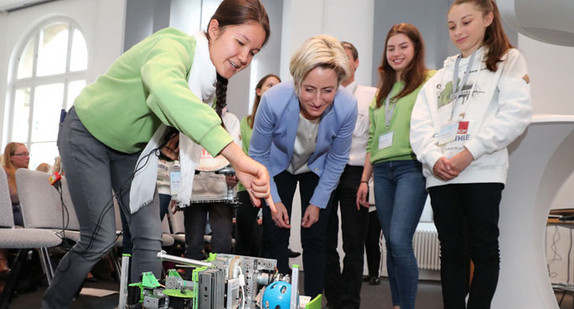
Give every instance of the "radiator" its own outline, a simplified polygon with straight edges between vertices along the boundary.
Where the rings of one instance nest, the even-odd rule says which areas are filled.
[[[414,235],[413,242],[413,247],[418,264],[419,269],[424,270],[440,270],[440,249],[438,237],[438,233],[434,230],[417,230]]]
[[[440,270],[440,248],[437,231],[434,229],[417,229],[413,238],[413,247],[415,255],[417,259],[418,267],[421,270]],[[386,249],[383,236],[381,239],[381,262],[382,274],[387,274],[386,259]]]

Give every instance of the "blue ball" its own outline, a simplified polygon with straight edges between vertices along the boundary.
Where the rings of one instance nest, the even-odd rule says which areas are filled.
[[[291,284],[287,282],[283,281],[278,281],[269,285],[265,290],[263,295],[262,302],[263,309],[289,309],[290,307],[291,288]]]

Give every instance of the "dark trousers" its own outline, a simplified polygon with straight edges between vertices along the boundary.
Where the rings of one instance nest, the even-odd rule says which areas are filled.
[[[326,248],[326,233],[329,214],[331,208],[329,204],[325,209],[320,210],[319,220],[309,228],[301,228],[300,234],[303,252],[304,290],[305,295],[313,298],[323,291],[325,272]],[[279,195],[288,212],[290,219],[293,199],[298,182],[300,191],[301,205],[301,214],[303,216],[315,189],[319,181],[319,177],[315,174],[311,172],[297,175],[293,175],[285,171],[273,177],[277,186]],[[276,259],[279,272],[285,274],[291,274],[291,270],[289,266],[289,257],[288,250],[290,233],[290,229],[277,228],[271,218],[271,211],[267,205],[263,209],[264,241],[264,257]]]
[[[171,201],[171,195],[167,194],[157,194],[159,195],[160,211],[160,221],[164,221],[163,220],[166,214],[168,214],[169,210],[169,206]]]
[[[224,203],[202,203],[200,204],[193,204],[184,208],[184,219],[186,246],[184,254],[186,258],[201,260],[205,259],[206,257],[203,251],[204,247],[204,238],[208,214],[212,232],[211,237],[211,248],[214,253],[231,253],[231,243],[233,226],[232,222],[233,212],[232,206]]]
[[[441,245],[441,279],[444,309],[457,308],[489,308],[496,289],[499,274],[500,260],[498,237],[499,206],[504,185],[500,183],[473,183],[471,184],[457,184],[434,187],[429,188],[435,223],[438,231]],[[467,274],[467,263],[469,255],[475,266],[473,280],[470,287],[468,302],[465,306]]]
[[[120,212],[121,217],[122,229],[122,254],[131,254],[133,245],[131,239],[131,233],[128,225],[126,216],[124,212]],[[169,205],[171,200],[171,195],[165,194],[158,194],[159,198],[160,216],[160,221],[163,221],[164,216],[168,213],[169,209]]]
[[[332,208],[327,229],[327,259],[325,283],[325,292],[330,308],[359,308],[362,280],[364,252],[364,244],[368,223],[368,208],[362,207],[358,210],[356,204],[356,196],[363,170],[363,166],[353,166],[347,165],[341,176],[339,184],[333,193],[331,199]],[[341,225],[344,255],[342,272],[340,265],[340,258],[337,251],[339,226],[338,208],[341,213]]]
[[[248,191],[237,191],[237,197],[240,203],[236,211],[236,227],[235,244],[234,253],[238,255],[253,256],[258,257],[262,255],[262,227],[258,225],[257,218],[260,208],[254,207],[252,203]]]
[[[365,248],[368,268],[369,276],[372,277],[379,277],[380,262],[381,256],[380,248],[381,228],[376,210],[369,213],[369,220],[367,233],[365,241]]]

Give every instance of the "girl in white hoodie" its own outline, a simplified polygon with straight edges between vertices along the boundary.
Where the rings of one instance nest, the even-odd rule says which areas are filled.
[[[507,146],[525,130],[531,118],[530,88],[525,59],[519,51],[513,48],[503,30],[498,9],[493,0],[456,0],[449,10],[447,18],[450,39],[462,54],[447,58],[442,69],[427,82],[419,94],[412,114],[410,138],[411,145],[423,167],[441,245],[441,273],[444,308],[489,308],[497,283],[500,263],[498,237],[499,206],[508,168]],[[474,276],[468,291],[468,258],[474,263]],[[464,299],[469,292],[468,304]]]

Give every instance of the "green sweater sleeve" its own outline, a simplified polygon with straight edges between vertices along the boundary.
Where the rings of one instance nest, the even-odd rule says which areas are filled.
[[[164,123],[177,129],[201,145],[210,153],[215,156],[228,144],[233,140],[222,126],[219,118],[210,106],[202,102],[189,88],[187,81],[188,68],[184,65],[192,61],[189,57],[189,53],[179,42],[168,40],[159,43],[145,57],[144,64],[141,69],[142,80],[150,92],[146,102],[155,115]],[[186,61],[179,60],[184,58]]]
[[[183,32],[172,28],[167,28],[156,33],[135,45],[116,60],[109,69],[92,84],[87,86],[76,99],[74,105],[81,121],[91,134],[104,144],[116,150],[127,153],[134,153],[142,150],[161,123],[175,127],[214,155],[218,153],[233,140],[221,126],[220,119],[212,109],[191,92],[187,83],[188,74],[193,62],[196,40]]]

